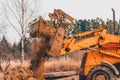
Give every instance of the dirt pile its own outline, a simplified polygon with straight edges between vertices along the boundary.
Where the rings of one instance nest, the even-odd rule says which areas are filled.
[[[18,66],[9,70],[4,73],[4,80],[36,80],[33,76],[33,72],[29,69],[22,66]]]

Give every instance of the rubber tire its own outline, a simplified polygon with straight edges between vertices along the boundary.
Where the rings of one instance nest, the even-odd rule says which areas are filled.
[[[103,66],[97,66],[95,67],[88,73],[87,80],[96,80],[95,77],[100,74],[104,75],[106,79],[107,80],[116,80],[117,79],[113,72],[110,68]]]
[[[86,80],[86,76],[79,75],[79,80]]]

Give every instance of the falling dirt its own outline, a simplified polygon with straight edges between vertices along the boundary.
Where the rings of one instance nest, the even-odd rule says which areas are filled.
[[[48,42],[49,39],[45,37],[42,37],[37,40],[35,39],[33,42],[33,56],[32,57],[30,69],[33,71],[33,76],[38,80],[44,80],[44,75],[43,74],[45,71],[44,72],[45,68],[44,70],[45,67],[44,66],[46,55],[47,57],[46,53],[48,49],[48,44],[49,40]]]

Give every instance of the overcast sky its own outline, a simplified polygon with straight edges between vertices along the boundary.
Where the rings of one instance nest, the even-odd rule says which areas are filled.
[[[84,18],[89,19],[99,17],[104,19],[105,21],[108,18],[112,19],[112,13],[111,8],[114,8],[116,12],[116,19],[118,20],[120,17],[120,0],[44,0],[40,1],[42,2],[42,13],[46,18],[46,15],[50,12],[52,12],[55,8],[59,8],[61,9],[73,17],[77,19],[86,19]]]
[[[39,5],[40,13],[45,19],[48,19],[48,13],[51,12],[51,14],[54,10],[55,9],[62,9],[62,10],[70,15],[76,19],[89,19],[98,17],[103,19],[106,20],[107,18],[112,19],[112,13],[111,8],[114,8],[116,12],[116,20],[119,21],[120,17],[120,0],[41,0],[40,7]],[[18,37],[16,36],[18,36],[15,32],[14,34],[14,30],[10,29],[9,30],[9,34],[8,32],[7,38],[8,38],[10,42],[16,41],[16,42],[18,41]],[[12,39],[11,37],[12,34]]]

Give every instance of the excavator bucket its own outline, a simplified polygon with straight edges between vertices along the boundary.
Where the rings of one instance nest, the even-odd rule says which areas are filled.
[[[65,32],[63,28],[61,27],[59,28],[58,29],[54,38],[55,39],[51,39],[52,41],[50,45],[51,47],[49,54],[53,56],[60,56],[61,54],[60,53],[63,46],[63,39],[64,41],[63,37],[64,39],[64,34]]]
[[[38,22],[37,20],[37,22],[32,24],[31,27],[30,31],[31,29],[30,34],[30,36],[33,37],[39,37],[43,35],[48,36],[54,36],[56,32],[56,30],[54,26],[52,26],[46,21],[41,17],[40,18]]]
[[[31,25],[31,29],[30,36],[36,38],[36,37],[41,38],[43,38],[43,36],[47,38],[45,38],[47,42],[48,47],[47,45],[46,49],[46,53],[48,53],[48,55],[55,56],[56,56],[60,55],[61,47],[62,49],[64,35],[65,31],[63,27],[57,27],[57,28],[51,25],[41,17],[40,16],[40,20],[35,23]]]

